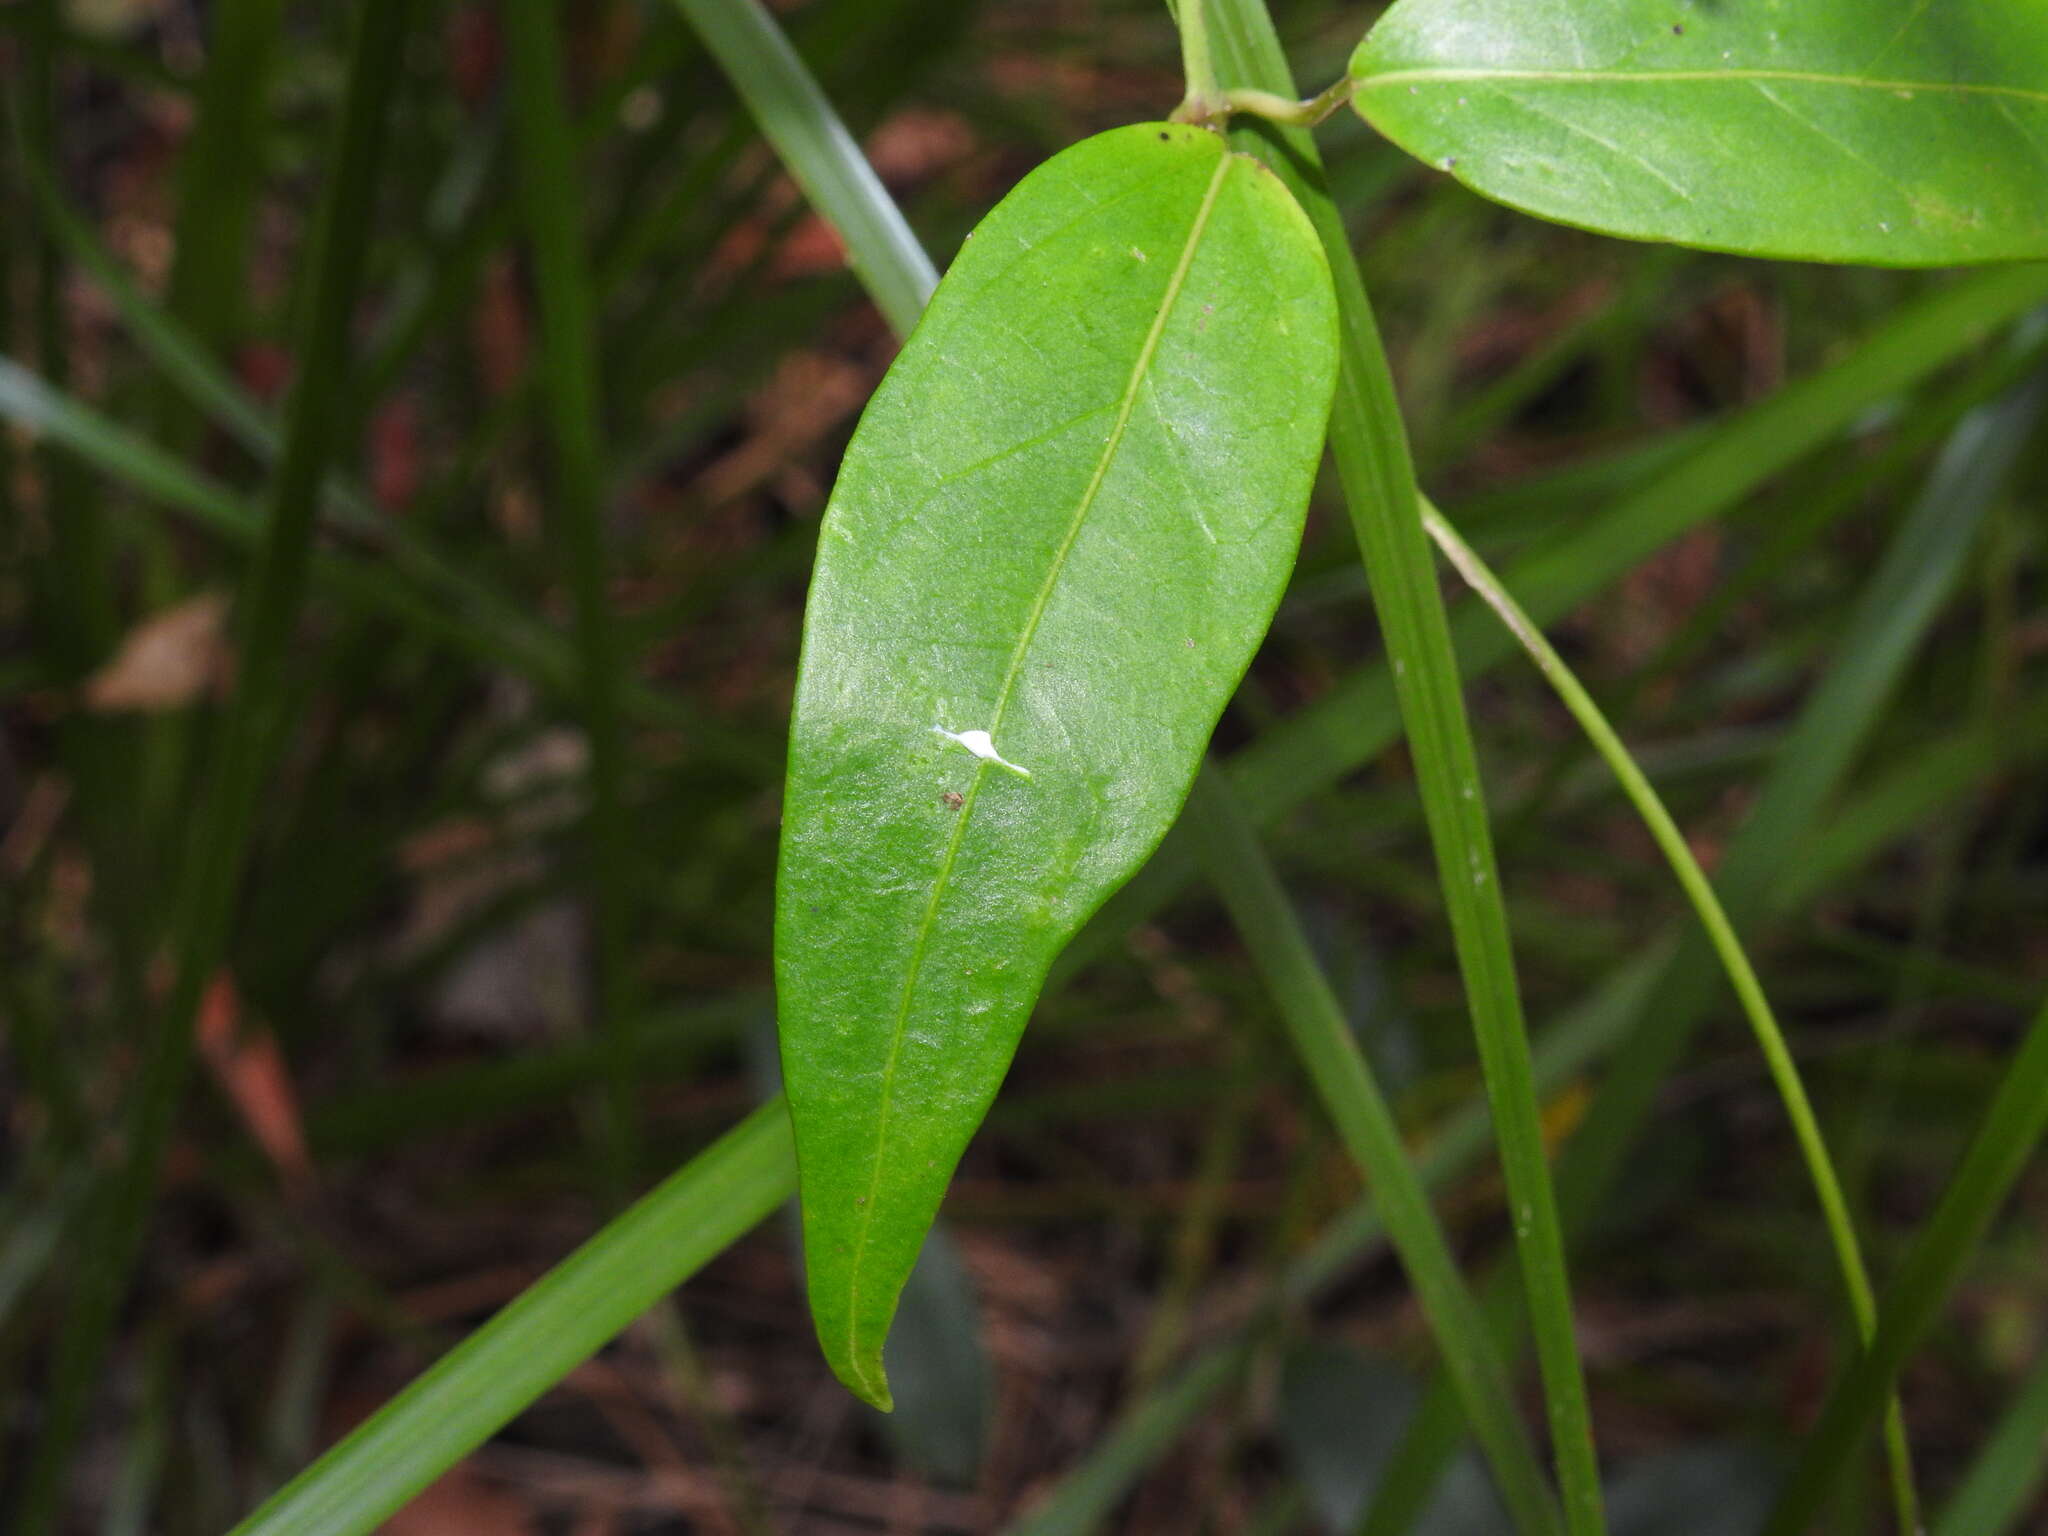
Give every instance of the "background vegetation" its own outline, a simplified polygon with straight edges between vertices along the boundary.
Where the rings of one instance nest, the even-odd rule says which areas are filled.
[[[692,27],[730,6],[588,3],[556,39],[527,6],[418,3],[350,42],[358,7],[16,0],[0,9],[0,416],[0,1111],[0,1521],[9,1531],[218,1532],[610,1216],[773,1092],[767,943],[783,734],[806,571],[836,456],[896,343]],[[1608,242],[1508,214],[1415,165],[1342,113],[1317,134],[1385,330],[1425,486],[1553,634],[1666,797],[1750,944],[1842,1165],[1880,1290],[1937,1206],[2048,984],[2048,623],[2040,468],[2043,273],[1901,274],[1758,263]],[[1433,1478],[1429,1335],[1287,1044],[1263,976],[1178,839],[1075,946],[958,1181],[891,1345],[898,1415],[871,1416],[829,1379],[810,1333],[789,1223],[763,1224],[392,1523],[393,1530],[1498,1530],[1476,1461]],[[1774,1090],[1653,843],[1540,677],[1461,594],[1453,603],[1554,1145],[1621,1171],[1572,1221],[1575,1306],[1616,1531],[1750,1532],[1851,1351],[1833,1263]],[[1509,1247],[1462,989],[1355,545],[1334,488],[1317,502],[1294,588],[1217,745],[1475,1277]],[[1157,0],[808,0],[775,11],[937,260],[1037,160],[1093,130],[1166,113],[1181,93],[1175,33]],[[1924,1488],[1949,1536],[2028,1518],[2048,1409],[2039,1177],[2031,1174],[1982,1243],[1901,1383]],[[1273,8],[1302,82],[1334,79],[1374,8],[1297,0]],[[1575,1139],[1594,1089],[1633,1071],[1649,1096],[1646,1132]],[[1833,1528],[1882,1529],[1874,1458]]]

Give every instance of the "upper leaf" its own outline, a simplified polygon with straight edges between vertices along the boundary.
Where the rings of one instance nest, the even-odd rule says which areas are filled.
[[[1487,196],[1534,214],[1608,233],[1773,257],[1912,266],[2048,256],[2048,7],[2039,0],[1400,0],[1368,35],[1352,59],[1355,109],[1389,138]]]
[[[1267,626],[1293,562],[1334,385],[1337,326],[1328,269],[1308,221],[1273,175],[1205,129],[1153,123],[1112,131],[1069,148],[1025,179],[972,235],[858,426],[825,516],[809,602],[794,717],[777,902],[776,966],[784,1071],[798,1147],[811,1307],[827,1357],[850,1388],[886,1407],[881,1348],[897,1299],[953,1169],[1000,1082],[1050,963],[1083,921],[1151,853],[1179,811],[1209,736]]]

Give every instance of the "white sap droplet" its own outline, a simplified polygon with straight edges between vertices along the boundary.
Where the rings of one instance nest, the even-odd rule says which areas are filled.
[[[995,748],[990,732],[980,729],[956,732],[935,724],[931,731],[961,745],[977,757],[997,764],[1027,779],[1032,776],[1028,770],[1001,757]]]

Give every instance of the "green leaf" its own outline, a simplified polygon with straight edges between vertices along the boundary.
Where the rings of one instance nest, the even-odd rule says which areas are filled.
[[[2033,0],[1807,0],[1792,5],[1738,0],[1587,0],[1531,7],[1525,0],[1402,0],[1369,34],[1351,60],[1355,109],[1390,139],[1488,197],[1540,216],[1606,233],[1775,257],[1914,267],[2048,255],[2048,12]]]
[[[1335,315],[1328,270],[1308,221],[1272,174],[1199,127],[1144,123],[1076,144],[1028,177],[974,232],[854,434],[821,532],[794,713],[775,948],[784,1066],[798,1146],[812,1310],[828,1360],[859,1396],[888,1405],[880,1351],[898,1296],[954,1166],[998,1086],[1050,963],[1079,926],[1157,845],[1183,803],[1209,734],[1266,628],[1293,560],[1335,381]]]

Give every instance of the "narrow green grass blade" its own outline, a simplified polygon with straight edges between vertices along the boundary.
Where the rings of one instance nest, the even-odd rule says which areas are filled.
[[[1413,1286],[1475,1437],[1488,1459],[1507,1507],[1521,1532],[1557,1531],[1556,1509],[1513,1401],[1509,1371],[1455,1261],[1389,1106],[1317,961],[1277,875],[1225,779],[1211,766],[1203,771],[1188,802],[1187,817],[1205,868],[1253,957],[1299,1058],[1373,1195],[1378,1213]]]
[[[837,228],[855,270],[894,331],[907,335],[937,283],[936,270],[882,184],[783,32],[758,0],[676,0],[741,95],[756,122],[814,208]]]
[[[2043,1354],[1981,1450],[1934,1526],[1934,1536],[2003,1536],[2030,1507],[2048,1475],[2048,1460],[2042,1449],[2048,1442],[2048,1354]]]
[[[1254,1357],[1255,1336],[1249,1333],[1213,1347],[1127,1410],[1114,1431],[1100,1442],[1087,1460],[1061,1480],[1055,1491],[1019,1520],[1005,1527],[1008,1536],[1089,1536],[1100,1529],[1114,1507],[1151,1466],[1167,1454],[1197,1416],[1238,1377]]]
[[[26,159],[25,178],[39,215],[73,260],[79,263],[110,298],[143,350],[165,380],[176,386],[192,404],[220,423],[246,447],[266,457],[274,457],[280,441],[273,423],[199,340],[198,334],[147,297],[61,194],[52,167],[37,158]]]
[[[388,563],[375,563],[329,550],[316,552],[311,574],[318,588],[468,654],[485,665],[506,667],[570,702],[576,697],[576,659],[555,631],[519,612],[407,530],[397,529]],[[207,532],[241,549],[254,549],[262,537],[264,513],[256,507],[4,357],[0,357],[0,418],[11,419],[155,501],[186,514]],[[689,732],[694,747],[713,758],[756,774],[776,772],[781,760],[773,748],[729,726],[701,715],[686,700],[657,691],[638,679],[628,678],[623,702],[641,719]],[[343,486],[340,501],[350,514],[340,527],[357,533],[371,512],[358,493]]]
[[[196,525],[238,550],[256,550],[264,538],[265,510],[232,493],[6,359],[0,357],[0,416],[20,423],[145,496],[186,514]],[[453,593],[418,593],[392,577],[391,572],[351,557],[323,550],[314,556],[310,575],[319,588],[466,652],[485,664],[510,668],[560,693],[571,690],[572,660],[555,635],[527,622],[495,626],[468,617],[469,604]]]
[[[48,455],[41,455],[39,468],[49,503],[67,511],[48,528],[46,555],[29,568],[36,624],[68,672],[81,673],[101,660],[119,627],[111,579],[112,565],[102,510],[72,465]],[[18,101],[7,102],[6,122],[24,165],[53,162],[59,141],[58,99],[60,8],[56,0],[33,0],[22,8],[26,25],[20,68],[24,80]],[[63,294],[66,272],[59,242],[29,224],[26,245],[34,280],[31,326],[39,368],[60,389],[70,385],[71,341]],[[87,777],[100,778],[90,760],[98,748],[90,741],[81,743]]]
[[[1767,907],[1774,917],[1803,911],[1850,872],[1997,777],[2039,764],[2048,754],[2048,700],[1931,742],[1851,795],[1826,819],[1801,857],[1770,890]]]
[[[1424,520],[1429,533],[1471,587],[1491,606],[1553,687],[1609,767],[1665,857],[1695,911],[1749,1021],[1795,1135],[1822,1211],[1859,1338],[1867,1347],[1877,1326],[1874,1293],[1842,1186],[1788,1044],[1735,928],[1669,811],[1591,695],[1505,587],[1435,508],[1424,502]],[[1895,1400],[1888,1411],[1887,1438],[1900,1529],[1918,1529],[1917,1498],[1902,1412]]]
[[[498,1059],[417,1073],[309,1108],[306,1128],[309,1144],[322,1161],[372,1155],[419,1133],[492,1120],[562,1101],[577,1090],[602,1084],[611,1069],[607,1042],[573,1041],[543,1049],[527,1049]],[[767,991],[734,990],[702,1005],[644,1020],[635,1033],[634,1071],[639,1080],[656,1083],[679,1081],[771,1012],[774,1000]]]
[[[1750,817],[1732,841],[1718,873],[1717,892],[1738,932],[1760,920],[1775,884],[1796,870],[1804,837],[1817,825],[1909,659],[1954,584],[1976,529],[2032,429],[2034,392],[2030,387],[1965,420],[1861,599],[1836,652],[1841,659],[1818,687],[1777,755]],[[1708,943],[1692,937],[1680,946],[1561,1159],[1560,1182],[1567,1223],[1577,1233],[1596,1216],[1666,1077],[1719,992],[1720,964]],[[1396,1459],[1441,1462],[1444,1446],[1417,1440]]]
[[[1604,1529],[1597,1458],[1574,1329],[1562,1231],[1550,1176],[1512,953],[1475,752],[1464,712],[1459,669],[1427,539],[1418,514],[1413,475],[1393,383],[1341,217],[1321,184],[1314,142],[1304,130],[1279,130],[1280,146],[1261,131],[1249,138],[1295,191],[1323,236],[1339,298],[1343,360],[1329,439],[1362,550],[1408,736],[1486,1080],[1540,1363],[1567,1528],[1578,1536]],[[1262,0],[1217,0],[1212,8],[1219,82],[1294,97],[1296,91]]]
[[[126,1158],[92,1213],[90,1245],[57,1343],[52,1394],[41,1441],[17,1508],[16,1531],[38,1536],[56,1524],[65,1476],[144,1229],[189,1067],[196,1006],[224,952],[260,786],[284,715],[294,625],[311,561],[317,492],[342,419],[350,321],[367,251],[389,91],[395,80],[409,7],[400,0],[370,0],[360,15],[332,173],[313,243],[312,297],[299,349],[300,377],[291,405],[286,450],[272,489],[264,536],[244,589],[237,624],[241,670],[196,819],[172,936],[177,979],[149,1038],[127,1110]]]
[[[248,257],[264,157],[250,149],[264,142],[269,90],[283,31],[284,0],[225,0],[211,8],[206,64],[196,97],[197,119],[179,161],[174,253],[167,305],[209,349],[219,350],[237,331],[249,298]]]
[[[618,1217],[480,1328],[235,1528],[234,1536],[364,1536],[679,1284],[779,1207],[795,1190],[795,1166],[785,1106],[779,1097],[769,1102]]]
[[[1876,1338],[1834,1388],[1766,1527],[1765,1536],[1801,1536],[1820,1514],[1888,1400],[1899,1371],[1932,1326],[2048,1126],[2048,1007],[2042,1008],[2008,1067],[1961,1167],[1882,1299]]]
[[[626,666],[606,579],[603,446],[591,292],[582,229],[582,205],[569,116],[563,99],[557,7],[535,0],[520,0],[505,11],[522,184],[535,261],[542,341],[542,393],[554,446],[554,495],[549,517],[558,543],[566,550],[573,598],[583,720],[589,751],[588,834],[595,858],[591,888],[599,1029],[610,1046],[605,1119],[611,1180],[621,1192],[633,1182],[635,1123],[633,1068],[635,1019],[627,925],[634,878],[623,788],[626,747],[620,700]]]

